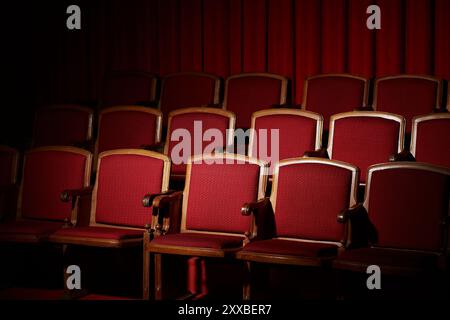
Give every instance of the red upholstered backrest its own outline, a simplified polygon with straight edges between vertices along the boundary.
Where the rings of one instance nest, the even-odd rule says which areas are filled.
[[[418,122],[417,126],[417,130],[415,150],[415,157],[417,161],[431,163],[437,165],[445,166],[450,168],[450,115],[449,117],[432,119]]]
[[[152,86],[155,80],[154,76],[141,73],[114,73],[107,77],[103,88],[102,107],[108,107],[120,105],[135,105],[144,102],[148,102],[154,99]]]
[[[236,114],[237,119],[236,128],[249,128],[252,113],[259,110],[269,108],[274,104],[280,104],[280,102],[282,91],[282,81],[279,79],[254,75],[248,76],[228,79],[227,85],[226,109],[232,111]]]
[[[163,184],[164,160],[149,156],[119,153],[104,156],[100,155],[100,164],[98,173],[95,218],[97,223],[101,223],[134,227],[144,227],[144,225],[151,222],[151,210],[142,206],[142,198],[147,194],[154,194],[162,192]]]
[[[376,98],[376,111],[382,111],[389,112],[401,115],[405,117],[407,122],[406,131],[410,133],[411,127],[411,121],[414,116],[431,113],[436,108],[437,100],[438,83],[430,80],[418,78],[395,78],[379,81],[377,83]]]
[[[257,201],[258,195],[258,188],[260,169],[259,165],[250,163],[240,164],[236,163],[232,164],[226,164],[224,160],[224,164],[205,164],[207,163],[192,164],[188,184],[189,192],[187,201],[186,216],[186,229],[191,229],[207,231],[238,233],[242,234],[249,230],[251,221],[249,217],[245,217],[241,215],[241,208],[244,203]]]
[[[254,125],[256,140],[253,141],[252,148],[252,155],[268,162],[272,156],[271,151],[274,147],[272,144],[272,134],[276,133],[272,130],[278,130],[279,141],[278,142],[279,160],[290,158],[303,156],[304,152],[316,149],[317,120],[309,117],[291,114],[273,114],[269,115],[259,116],[255,118],[255,125]]]
[[[352,170],[324,163],[300,163],[280,166],[277,180],[275,210],[276,231],[278,237],[290,237],[316,240],[339,241],[343,240],[343,225],[337,222],[336,217],[341,211],[351,207],[350,198],[351,191],[356,182],[357,176]]]
[[[181,73],[164,78],[160,101],[160,107],[164,114],[167,114],[171,111],[177,109],[191,107],[199,107],[215,103],[215,86],[217,79],[206,75],[198,74]]]
[[[377,246],[425,250],[438,250],[442,245],[442,217],[448,213],[449,203],[449,181],[450,171],[447,175],[430,171],[411,168],[399,168],[374,171],[371,178],[368,196],[368,207],[369,217],[377,232]]]
[[[203,135],[206,130],[211,129],[215,129],[219,130],[223,138],[213,142],[220,148],[225,147],[227,142],[226,135],[226,130],[229,128],[230,118],[224,115],[214,113],[200,112],[191,112],[175,114],[171,115],[168,136],[169,137],[168,144],[167,155],[172,158],[172,173],[177,174],[184,174],[186,171],[186,164],[190,156],[195,155],[202,154],[207,146],[211,144],[211,141],[203,141]],[[174,131],[181,132],[179,129],[186,130],[190,133],[190,143],[187,141],[183,143],[183,139],[179,138],[175,141]],[[190,153],[184,153],[185,149],[181,152],[180,148],[183,144],[190,145]],[[194,126],[196,121],[201,121],[201,128],[200,130],[200,123],[198,127],[199,128],[198,132],[194,132]],[[182,158],[182,163],[181,163],[172,157],[172,149],[175,156]],[[195,141],[198,141],[199,150],[196,150],[194,145]]]
[[[90,132],[92,123],[92,113],[89,109],[69,106],[62,106],[55,108],[44,108],[37,111],[34,126],[34,146],[37,147],[41,146],[64,145],[69,146],[77,143],[86,141]]]
[[[331,75],[329,76],[319,77],[308,79],[306,96],[306,100],[304,103],[305,109],[321,114],[324,118],[324,129],[328,130],[330,116],[339,113],[352,111],[365,105],[365,81],[357,78],[344,76]]]
[[[337,119],[334,123],[331,154],[331,158],[335,160],[339,160],[353,164],[360,168],[361,176],[361,182],[365,183],[367,170],[370,165],[387,162],[392,154],[399,152],[399,140],[400,124],[396,121],[380,117],[358,116],[348,117]]]
[[[86,172],[86,161],[90,161],[90,157],[86,155],[65,150],[56,150],[38,149],[25,155],[24,169],[22,181],[21,212],[23,218],[30,218],[56,220],[63,220],[71,217],[71,203],[63,203],[60,199],[61,192],[68,189],[80,189],[84,187]]]
[[[13,179],[15,179],[16,172],[16,168],[14,168],[17,162],[17,151],[14,149],[0,146],[0,187],[9,185],[13,183]]]
[[[105,112],[101,114],[98,137],[98,152],[100,153],[107,150],[126,148],[140,148],[144,145],[153,145],[156,141],[156,129],[158,117],[154,114],[142,111],[129,109],[131,110],[120,110],[109,112]]]

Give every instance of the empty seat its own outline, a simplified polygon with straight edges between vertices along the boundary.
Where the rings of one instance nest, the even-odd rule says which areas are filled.
[[[264,196],[268,166],[264,162],[238,155],[225,154],[221,155],[192,157],[188,164],[186,185],[184,193],[178,192],[168,196],[157,197],[153,202],[153,207],[162,208],[171,203],[177,203],[182,197],[183,201],[181,220],[181,232],[168,233],[171,223],[178,223],[172,219],[164,222],[157,236],[145,235],[144,240],[144,298],[149,298],[149,287],[150,259],[149,254],[154,254],[155,272],[155,299],[161,299],[163,295],[162,281],[161,254],[172,254],[188,256],[223,258],[231,255],[243,246],[244,233],[252,230],[252,220],[248,217],[243,217],[240,213],[241,208],[244,203],[256,201]]]
[[[215,151],[223,152],[227,146],[232,145],[233,132],[235,124],[235,116],[232,112],[214,108],[186,108],[173,111],[169,114],[167,134],[164,153],[171,158],[172,164],[171,177],[184,177],[186,170],[186,165],[190,156],[206,153],[212,153]],[[227,130],[229,130],[230,135],[227,135]]]
[[[172,111],[178,109],[192,107],[202,107],[213,104],[219,104],[220,80],[217,76],[204,73],[184,72],[182,73],[176,73],[165,76],[162,81],[161,95],[160,96],[159,107],[163,114],[167,115]]]
[[[334,114],[352,111],[367,105],[368,93],[368,79],[347,74],[323,74],[306,78],[304,85],[304,91],[303,95],[302,108],[311,111],[321,114],[324,118],[324,129],[328,131],[329,118]]]
[[[401,152],[403,148],[404,140],[405,121],[403,117],[397,115],[379,112],[353,112],[338,114],[331,117],[330,123],[329,140],[327,152],[330,159],[343,161],[354,164],[360,168],[361,174],[360,182],[365,184],[367,168],[371,165],[389,161],[391,155]]]
[[[37,242],[46,240],[48,236],[66,224],[76,222],[77,209],[72,210],[72,204],[60,202],[60,196],[63,191],[69,189],[81,189],[89,186],[92,156],[90,152],[81,149],[70,147],[43,147],[26,152],[24,160],[24,166],[16,221],[0,225],[0,241],[27,242]]]
[[[377,111],[389,112],[401,115],[405,117],[407,126],[405,131],[410,134],[411,130],[412,118],[415,116],[431,113],[440,107],[441,82],[437,79],[433,77],[427,76],[399,75],[397,76],[392,76],[379,78],[375,80],[374,93],[373,109]]]
[[[259,110],[270,108],[274,105],[285,104],[287,92],[287,85],[288,81],[286,77],[267,73],[244,73],[231,76],[226,79],[225,91],[225,95],[223,104],[223,108],[231,111],[235,113],[237,117],[236,128],[249,128],[252,113]]]
[[[123,71],[109,72],[105,78],[102,90],[100,104],[101,108],[123,105],[148,105],[153,103],[156,98],[157,79],[154,75],[143,72]]]
[[[36,111],[34,123],[33,144],[34,147],[47,146],[64,145],[69,146],[82,144],[88,141],[92,138],[93,110],[88,108],[76,105],[56,105],[43,108]]]
[[[361,211],[357,213],[343,213],[339,219],[342,222],[349,222],[352,232],[359,232],[354,220],[363,215],[368,215],[372,230],[367,238],[368,247],[348,250],[338,257],[332,265],[336,268],[366,273],[367,267],[371,265],[379,266],[383,274],[410,275],[416,275],[421,272],[435,270],[439,267],[439,259],[444,253],[445,244],[444,239],[445,227],[448,223],[450,169],[443,168],[421,163],[407,162],[400,163],[386,163],[373,166],[369,169],[365,200]]]
[[[425,162],[437,165],[445,166],[450,168],[450,114],[446,113],[439,113],[441,114],[436,114],[421,116],[413,118],[410,152],[418,162]]]
[[[358,183],[359,170],[354,166],[342,162],[320,159],[295,158],[281,161],[275,168],[273,187],[270,199],[258,203],[248,204],[242,209],[243,216],[253,214],[257,221],[265,221],[273,214],[275,221],[275,231],[273,235],[269,233],[259,234],[263,230],[270,230],[257,225],[258,234],[252,236],[257,237],[237,253],[237,258],[247,261],[247,272],[251,272],[251,263],[255,262],[262,263],[307,266],[323,266],[330,263],[331,259],[337,256],[339,247],[346,242],[346,229],[336,221],[336,215],[356,204],[356,190]],[[247,274],[246,282],[244,286],[244,298],[249,300],[251,293],[251,275]]]

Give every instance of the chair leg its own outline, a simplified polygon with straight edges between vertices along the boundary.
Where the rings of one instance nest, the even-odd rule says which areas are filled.
[[[162,300],[162,265],[161,267],[162,261],[162,255],[160,254],[155,254],[154,257],[154,286],[155,286],[154,290],[155,296],[155,300]]]
[[[143,283],[143,299],[145,300],[149,300],[150,298],[150,270],[150,253],[146,250],[144,245],[143,256],[143,275],[142,279]]]
[[[243,300],[250,300],[251,298],[251,262],[249,261],[245,261],[244,264],[244,277],[243,282],[244,280],[243,287]]]

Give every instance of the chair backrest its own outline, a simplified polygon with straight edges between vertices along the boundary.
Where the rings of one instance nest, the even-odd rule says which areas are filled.
[[[169,114],[168,127],[164,152],[172,161],[172,174],[184,175],[186,172],[186,166],[190,156],[207,153],[212,153],[215,147],[222,151],[233,142],[233,132],[236,118],[233,112],[215,108],[186,108],[173,111]]]
[[[304,85],[304,91],[302,104],[302,108],[311,111],[321,114],[324,118],[324,129],[328,130],[330,116],[334,114],[353,111],[357,108],[363,107],[367,105],[368,93],[368,79],[347,74],[323,74],[306,78]]]
[[[40,219],[49,220],[62,221],[67,218],[73,221],[71,203],[65,203],[60,200],[60,195],[64,190],[73,189],[80,189],[88,186],[90,181],[92,154],[85,150],[78,148],[61,146],[59,147],[43,147],[31,150],[25,153],[23,168],[22,181],[19,195],[18,210],[18,218]]]
[[[387,162],[391,155],[401,152],[403,149],[404,139],[405,121],[403,117],[396,115],[387,113],[363,111],[364,112],[352,112],[333,115],[330,121],[329,139],[327,151],[330,159],[344,161],[355,165],[359,167],[361,173],[360,178],[361,183],[365,183],[366,179],[367,169],[370,165]]]
[[[416,117],[413,120],[411,136],[411,142],[410,151],[417,161],[421,162],[425,162],[437,165],[445,166],[450,168],[450,113],[440,113],[438,114],[434,114]]]
[[[311,112],[294,109],[281,108],[279,109],[273,109],[257,111],[252,116],[250,139],[249,142],[249,156],[272,162],[270,167],[273,167],[273,158],[280,160],[303,156],[305,151],[320,149],[322,137],[323,119],[321,115]],[[278,135],[278,141],[272,141],[272,137],[275,140]],[[278,152],[277,156],[271,153]]]
[[[271,108],[275,104],[283,104],[286,102],[287,88],[287,78],[279,75],[264,73],[244,73],[231,76],[226,79],[223,107],[228,110],[233,111],[237,117],[236,128],[249,128],[251,120],[252,113],[259,110]]]
[[[76,105],[56,105],[43,108],[36,111],[34,122],[33,147],[62,145],[69,146],[77,143],[84,142],[92,138],[93,110],[88,108]]]
[[[406,131],[408,134],[411,130],[411,122],[413,117],[420,115],[427,114],[438,108],[440,104],[441,82],[436,78],[428,76],[398,75],[379,78],[375,80],[374,93],[373,109],[377,111],[389,112],[401,115],[405,117],[407,124]]]
[[[220,78],[216,76],[204,73],[184,72],[182,73],[176,73],[165,76],[162,82],[161,94],[159,102],[159,107],[162,112],[167,115],[170,112],[177,109],[192,107],[201,107],[213,104],[219,104]]]
[[[236,234],[242,235],[252,228],[252,218],[241,216],[241,209],[244,203],[256,201],[264,197],[267,179],[268,164],[262,161],[240,155],[228,154],[223,154],[212,156],[194,156],[188,163],[186,182],[183,197],[181,232],[198,232]]]
[[[155,194],[167,191],[168,187],[170,172],[170,161],[165,155],[150,151],[131,149],[121,149],[100,153],[97,168],[97,177],[93,192],[91,211],[91,225],[109,225],[122,226],[136,228],[144,228],[145,224],[150,224],[152,220],[151,211],[142,206],[142,198],[147,194]]]
[[[432,166],[428,164],[404,162],[400,163],[388,163],[371,166],[368,173],[368,180],[364,205],[368,211],[370,220],[376,231],[377,239],[374,244],[381,247],[400,248],[416,250],[439,251],[443,248],[443,229],[442,221],[448,216],[449,204],[450,176],[450,169]]]
[[[0,145],[0,187],[11,185],[16,183],[18,166],[19,154],[18,150],[4,145]]]
[[[123,71],[109,72],[105,78],[102,90],[102,95],[100,105],[102,108],[121,105],[139,105],[148,103],[155,100],[156,96],[157,80],[157,76],[143,72]]]
[[[98,154],[104,151],[116,149],[129,148],[141,148],[145,145],[152,145],[160,142],[161,136],[161,129],[162,115],[160,111],[155,109],[139,106],[120,106],[103,109],[99,115],[99,125],[96,149]]]
[[[294,158],[281,161],[275,168],[273,187],[270,200],[275,213],[276,235],[281,238],[295,238],[309,240],[340,242],[346,238],[344,225],[338,223],[336,218],[339,213],[356,204],[356,191],[358,186],[359,172],[358,167],[342,162],[322,159],[306,158]]]

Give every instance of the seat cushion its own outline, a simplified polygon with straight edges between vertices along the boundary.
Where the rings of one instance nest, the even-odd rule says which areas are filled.
[[[186,233],[181,233],[177,234],[172,234],[159,237],[155,238],[151,243],[152,245],[163,246],[172,246],[191,247],[210,248],[217,249],[238,248],[242,246],[243,240],[245,238],[238,236],[232,236],[214,235],[208,234]]]
[[[53,233],[59,229],[63,226],[62,222],[41,221],[35,220],[25,220],[23,221],[16,221],[0,225],[0,235],[8,236],[9,235],[31,235],[39,237],[48,235]]]
[[[135,238],[143,237],[143,230],[135,230],[115,228],[105,227],[76,227],[74,228],[69,228],[61,229],[52,235],[55,237],[66,237],[89,238],[106,239],[121,240]]]
[[[259,253],[279,255],[285,255],[303,257],[308,257],[317,258],[337,255],[337,245],[320,243],[305,242],[277,239],[256,241],[249,244],[241,251],[244,253]]]

